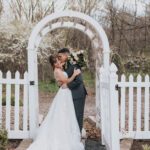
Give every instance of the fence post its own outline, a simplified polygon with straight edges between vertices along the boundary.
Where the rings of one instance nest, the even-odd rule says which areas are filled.
[[[100,128],[101,124],[100,126],[100,83],[99,79],[100,73],[99,75],[100,71],[99,73],[99,67],[96,71],[96,127],[99,128]]]
[[[35,139],[37,130],[38,128],[38,115],[39,113],[37,107],[37,102],[38,104],[37,97],[36,93],[37,91],[37,84],[36,80],[35,75],[36,72],[35,71],[36,69],[34,68],[38,66],[37,65],[35,54],[36,55],[38,54],[32,49],[28,49],[28,74],[29,88],[29,92],[28,90],[29,94],[29,122],[30,134],[30,138],[31,138]]]
[[[118,95],[118,91],[116,89],[116,85],[118,81],[118,75],[116,74],[117,70],[117,68],[115,64],[113,62],[110,67],[110,104],[109,102],[110,106],[110,125],[111,129],[110,127],[111,134],[110,132],[111,136],[110,135],[111,139],[111,150],[120,150],[120,143],[119,126],[119,112]]]
[[[102,82],[106,81],[105,80],[104,76],[105,77],[104,71],[105,73],[103,66],[100,68],[100,82],[99,80],[100,84],[100,90],[99,88],[100,92],[100,105],[101,109],[100,107],[101,112],[100,116],[101,114],[100,118],[101,116],[101,136],[102,144],[105,145],[104,135],[105,133],[105,114],[104,110],[105,111],[104,107],[104,103],[103,99],[104,101],[103,94]]]

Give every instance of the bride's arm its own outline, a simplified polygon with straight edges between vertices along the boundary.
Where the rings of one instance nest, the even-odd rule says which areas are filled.
[[[82,72],[78,69],[79,70],[74,70],[74,71],[73,75],[69,78],[68,78],[64,75],[63,71],[62,71],[58,69],[58,70],[55,71],[55,78],[57,78],[57,80],[63,84],[67,84],[74,80],[76,76],[80,74]]]

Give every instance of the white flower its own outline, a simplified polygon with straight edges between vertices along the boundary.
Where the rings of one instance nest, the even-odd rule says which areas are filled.
[[[81,54],[85,53],[84,52],[84,50],[80,50]]]
[[[74,58],[76,61],[79,60],[79,59],[76,55]]]
[[[79,50],[76,54],[77,54],[77,55],[81,53]]]

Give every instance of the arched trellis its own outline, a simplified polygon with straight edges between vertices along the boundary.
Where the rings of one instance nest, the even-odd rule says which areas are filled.
[[[94,47],[99,47],[99,49],[102,45],[103,53],[103,65],[104,69],[108,70],[109,68],[110,51],[108,39],[105,32],[98,22],[89,16],[85,14],[79,12],[71,11],[65,11],[63,12],[55,13],[48,16],[43,19],[37,24],[33,30],[29,39],[28,50],[28,71],[30,84],[29,89],[29,101],[30,129],[30,137],[34,139],[38,126],[38,116],[39,112],[38,99],[38,76],[37,55],[37,50],[43,36],[44,36],[48,33],[56,29],[63,28],[72,28],[77,29],[84,33],[85,34],[90,38],[92,42]],[[78,19],[79,19],[90,25],[93,28],[91,29],[86,26],[78,22],[74,22],[73,18]],[[68,16],[67,21],[59,18],[63,18]],[[54,22],[53,21],[57,19],[60,19],[60,22],[59,20]],[[101,43],[97,43],[97,41],[101,41]],[[95,31],[91,30],[94,29]]]

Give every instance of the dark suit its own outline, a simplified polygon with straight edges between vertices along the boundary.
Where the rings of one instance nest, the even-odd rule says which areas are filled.
[[[83,125],[83,121],[84,109],[85,101],[87,93],[87,92],[84,85],[82,77],[82,74],[81,74],[77,76],[76,77],[72,82],[71,82],[67,84],[68,88],[70,89],[72,93],[73,101],[75,109],[75,111],[76,115],[80,130],[81,132]],[[67,67],[65,68],[64,69],[66,73],[67,73],[69,78],[71,77],[74,71],[74,68],[78,69],[80,67],[77,65],[73,65],[68,61],[67,61],[65,66]]]

